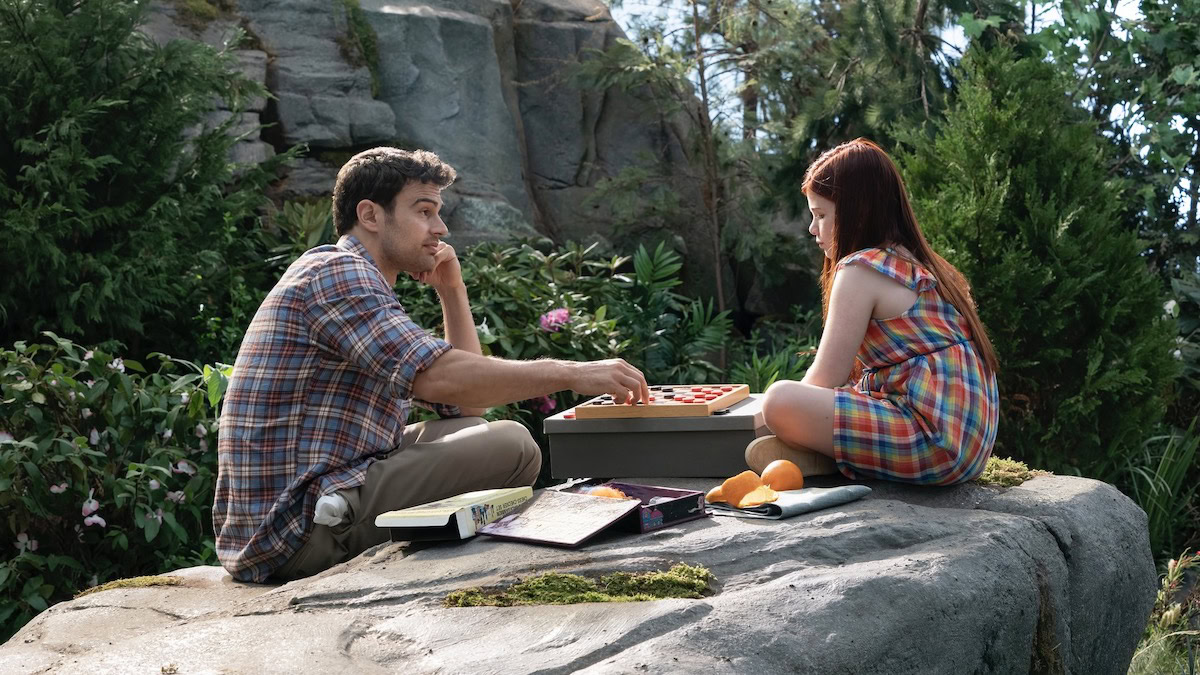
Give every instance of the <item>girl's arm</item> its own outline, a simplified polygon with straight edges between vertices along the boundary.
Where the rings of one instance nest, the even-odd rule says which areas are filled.
[[[801,382],[825,388],[835,388],[846,385],[852,370],[855,357],[862,343],[878,299],[886,283],[894,283],[879,273],[859,265],[850,264],[836,272],[830,294],[829,307],[821,339],[814,362]]]

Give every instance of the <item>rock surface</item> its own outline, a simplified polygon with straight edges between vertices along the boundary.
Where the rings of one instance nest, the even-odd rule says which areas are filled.
[[[385,544],[315,577],[276,587],[235,584],[219,567],[179,570],[184,586],[109,590],[57,605],[40,615],[0,649],[0,672],[108,673],[113,672],[322,672],[487,673],[499,672],[818,673],[1124,673],[1147,620],[1157,586],[1143,512],[1108,484],[1080,478],[1042,477],[1012,489],[965,486],[921,489],[879,482],[864,500],[782,521],[706,518],[645,535],[608,534],[574,551],[479,538],[419,548]],[[716,592],[706,599],[561,606],[446,609],[439,603],[448,592],[466,587],[504,584],[549,570],[590,574],[661,569],[679,561],[707,566],[717,577]],[[708,488],[712,482],[653,479],[653,483]]]
[[[624,234],[647,241],[672,241],[687,252],[684,287],[692,293],[713,293],[711,234],[696,211],[700,206],[699,177],[691,156],[690,123],[685,115],[664,116],[647,99],[614,87],[604,91],[582,90],[570,81],[573,65],[626,36],[601,0],[357,0],[363,22],[356,23],[341,0],[235,0],[217,19],[199,26],[173,3],[158,0],[144,29],[159,42],[186,36],[220,46],[241,26],[256,49],[243,52],[248,74],[267,85],[274,99],[254,105],[244,121],[273,125],[235,147],[235,159],[248,162],[304,143],[310,157],[293,166],[274,191],[283,200],[330,195],[337,169],[355,151],[381,144],[433,150],[458,169],[459,179],[447,192],[443,215],[459,248],[483,241],[542,235],[561,241],[615,238],[611,215],[606,203],[586,203],[600,181],[631,167],[653,167],[678,195],[685,213],[674,222],[641,222]],[[351,37],[364,26],[373,33],[378,59],[370,66]]]

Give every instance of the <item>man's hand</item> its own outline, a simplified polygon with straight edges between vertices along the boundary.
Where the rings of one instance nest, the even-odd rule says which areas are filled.
[[[572,363],[571,389],[580,394],[588,395],[611,394],[615,402],[626,403],[635,400],[648,404],[650,395],[648,385],[642,372],[620,358],[600,361]]]
[[[445,242],[439,242],[439,246],[434,259],[434,266],[430,271],[417,273],[409,273],[410,276],[420,282],[429,284],[440,293],[444,290],[450,290],[463,286],[461,267],[454,248]]]

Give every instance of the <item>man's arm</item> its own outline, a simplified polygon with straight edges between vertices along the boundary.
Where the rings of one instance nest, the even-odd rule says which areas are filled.
[[[617,402],[632,399],[648,401],[649,391],[644,376],[639,370],[621,359],[587,362],[576,362],[553,360],[516,361],[484,356],[455,348],[443,354],[414,378],[412,390],[415,396],[427,401],[458,405],[464,408],[483,408],[510,403],[569,389],[585,395],[611,394]]]
[[[482,356],[482,350],[470,308],[469,300],[465,285],[437,290],[442,306],[446,338],[456,350]],[[481,416],[487,409],[470,407],[459,404],[463,416]]]

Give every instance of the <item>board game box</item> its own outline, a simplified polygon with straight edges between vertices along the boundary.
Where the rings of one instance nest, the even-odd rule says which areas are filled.
[[[745,470],[744,450],[757,437],[770,433],[763,419],[760,394],[747,394],[741,400],[703,416],[599,418],[581,418],[577,416],[578,407],[565,410],[546,419],[543,428],[548,440],[551,475],[557,479],[588,477],[728,477]]]
[[[570,547],[579,546],[601,532],[610,529],[633,533],[643,533],[711,515],[705,508],[703,493],[696,491],[619,482],[602,483],[628,495],[629,499],[594,496],[586,492],[597,483],[593,481],[540,490],[530,500],[514,511],[479,529],[478,533],[499,538],[548,545]]]

